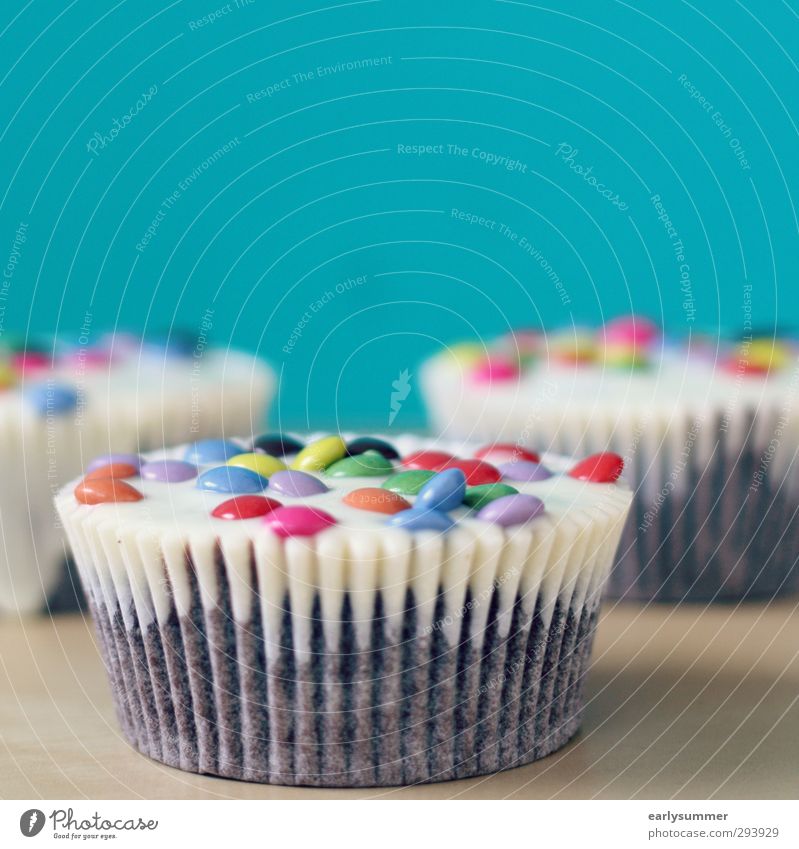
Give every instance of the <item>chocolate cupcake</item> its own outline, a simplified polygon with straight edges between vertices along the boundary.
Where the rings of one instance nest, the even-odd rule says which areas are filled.
[[[583,687],[603,588],[630,503],[629,490],[617,484],[621,459],[608,454],[575,463],[554,457],[511,456],[499,445],[477,458],[466,444],[439,445],[410,436],[396,439],[315,437],[308,441],[271,434],[253,442],[203,442],[144,458],[140,469],[113,469],[67,486],[56,504],[77,558],[124,735],[141,753],[184,770],[266,783],[321,786],[383,786],[463,778],[528,763],[564,745],[580,726]]]
[[[0,466],[4,470],[0,503],[3,543],[0,549],[0,613],[74,609],[79,604],[74,577],[68,572],[65,546],[52,505],[53,496],[63,484],[78,475],[91,459],[103,454],[138,464],[138,453],[193,438],[221,436],[226,432],[250,432],[261,427],[274,382],[271,370],[259,360],[243,353],[207,348],[195,339],[194,347],[148,343],[122,334],[91,346],[68,347],[51,341],[48,348],[24,348],[0,350],[0,424],[4,437],[0,446]]]
[[[608,594],[617,598],[666,601],[710,601],[767,598],[795,591],[799,585],[796,553],[799,548],[799,476],[797,472],[799,363],[794,343],[754,337],[737,344],[704,338],[668,339],[647,319],[616,319],[598,331],[571,331],[544,335],[522,330],[489,346],[460,345],[431,359],[425,366],[423,380],[427,408],[434,426],[449,437],[480,439],[501,438],[522,447],[573,454],[611,450],[625,457],[625,477],[635,491],[634,505],[608,585]]]

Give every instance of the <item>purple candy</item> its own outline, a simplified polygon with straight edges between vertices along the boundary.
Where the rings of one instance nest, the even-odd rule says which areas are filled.
[[[526,494],[512,494],[493,500],[477,513],[477,518],[504,527],[526,523],[544,512],[545,508],[543,501],[535,496]]]
[[[497,467],[502,475],[503,479],[522,482],[531,482],[543,480],[552,477],[552,473],[541,464],[533,461],[518,460],[499,464]]]
[[[140,475],[145,480],[173,483],[194,479],[198,473],[196,466],[185,461],[164,459],[145,463],[141,466]]]
[[[138,454],[128,453],[110,453],[96,458],[90,462],[87,468],[87,472],[91,472],[95,469],[114,463],[123,463],[133,466],[138,470],[141,466],[142,462],[141,458]]]
[[[293,497],[305,497],[323,493],[328,491],[328,487],[320,480],[312,475],[301,471],[289,470],[282,470],[272,473],[269,479],[270,491]]]

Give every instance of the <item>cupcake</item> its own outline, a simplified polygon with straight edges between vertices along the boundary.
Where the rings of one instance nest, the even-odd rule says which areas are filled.
[[[609,594],[617,598],[672,601],[705,601],[768,598],[797,590],[796,552],[799,548],[799,476],[795,470],[799,436],[796,403],[799,375],[796,346],[786,341],[753,337],[737,343],[702,338],[670,339],[644,318],[616,319],[598,331],[571,330],[546,336],[525,330],[487,346],[459,345],[426,362],[422,381],[430,419],[442,433],[458,438],[500,438],[521,447],[575,454],[612,450],[624,457],[627,481],[635,491],[634,506],[608,586]]]
[[[303,440],[269,433],[254,441],[207,441],[145,456],[138,468],[114,469],[70,483],[55,499],[90,603],[123,734],[142,754],[184,770],[264,783],[321,786],[386,786],[462,778],[520,765],[554,752],[574,735],[580,723],[583,689],[601,596],[632,496],[617,482],[622,460],[609,454],[573,461],[527,454],[521,460],[495,444],[478,455],[468,446],[401,437],[392,443],[370,436],[347,439],[334,435]]]
[[[4,481],[0,498],[0,520],[3,542],[0,552],[0,612],[67,609],[77,607],[76,587],[67,569],[64,540],[58,530],[52,504],[54,494],[99,454],[136,466],[139,452],[194,438],[220,436],[227,432],[251,432],[260,426],[275,378],[262,362],[246,354],[202,348],[195,338],[193,346],[146,343],[122,335],[96,345],[71,348],[51,343],[48,349],[19,348],[0,351],[0,424],[4,437],[0,450]]]

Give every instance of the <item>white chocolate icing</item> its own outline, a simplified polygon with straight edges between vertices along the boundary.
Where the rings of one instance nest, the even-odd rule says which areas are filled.
[[[232,521],[213,518],[210,511],[233,496],[213,494],[197,489],[195,479],[176,484],[129,479],[146,497],[135,503],[90,505],[77,503],[70,483],[55,500],[76,555],[82,579],[101,603],[129,608],[132,601],[142,628],[154,620],[164,622],[174,608],[180,616],[188,613],[192,587],[185,553],[190,553],[203,607],[211,610],[220,600],[215,555],[219,548],[230,596],[231,616],[245,624],[251,617],[253,604],[260,604],[268,651],[279,645],[284,599],[290,598],[295,652],[301,657],[310,651],[310,625],[314,600],[318,594],[326,638],[335,646],[341,624],[341,605],[348,594],[358,643],[367,647],[377,591],[390,625],[401,622],[409,589],[413,590],[418,628],[428,633],[437,628],[452,642],[458,634],[468,589],[472,632],[478,643],[486,623],[491,593],[500,592],[499,628],[507,634],[515,600],[520,593],[528,613],[543,602],[545,618],[551,616],[557,596],[583,600],[598,593],[610,568],[632,496],[623,485],[586,483],[558,473],[548,480],[531,483],[508,482],[520,491],[543,498],[547,512],[525,524],[503,528],[478,519],[464,506],[449,512],[457,525],[446,534],[387,526],[387,516],[343,504],[343,495],[357,488],[380,486],[385,477],[334,478],[319,474],[331,491],[305,498],[292,498],[264,491],[282,503],[314,506],[333,514],[338,523],[314,536],[280,539],[259,518]],[[473,447],[405,436],[389,439],[403,456],[422,447],[435,447],[463,457],[473,456]],[[572,462],[550,455],[543,462],[556,473],[567,469]],[[439,591],[443,594],[445,612],[441,621],[434,621]],[[182,458],[185,448],[177,448],[152,457]],[[251,562],[257,576],[257,587],[252,585]]]
[[[201,357],[166,358],[153,355],[129,356],[109,366],[87,368],[84,374],[64,365],[44,374],[23,378],[20,386],[0,392],[0,427],[4,436],[0,449],[4,479],[0,504],[0,611],[39,611],[61,577],[66,548],[51,500],[62,484],[78,475],[95,456],[111,452],[138,452],[184,440],[260,430],[274,383],[273,373],[263,362],[249,355],[230,351],[206,350]],[[27,387],[50,380],[56,385],[71,385],[78,390],[79,400],[76,410],[43,416],[25,397]]]

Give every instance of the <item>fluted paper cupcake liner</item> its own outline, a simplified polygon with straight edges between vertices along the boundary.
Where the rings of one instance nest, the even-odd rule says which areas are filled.
[[[427,534],[412,542],[404,531],[354,542],[331,530],[317,540],[280,541],[263,532],[251,538],[180,540],[143,535],[130,540],[111,523],[81,518],[80,507],[65,519],[86,586],[123,734],[142,754],[184,770],[258,782],[319,786],[385,786],[470,777],[528,763],[563,746],[579,729],[584,685],[603,585],[612,562],[629,498],[612,497],[612,508],[587,510],[556,522],[548,518],[511,536],[487,525],[484,540],[458,529],[443,538]]]

